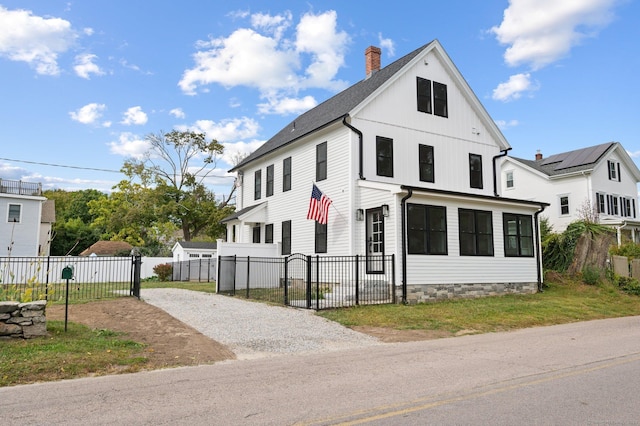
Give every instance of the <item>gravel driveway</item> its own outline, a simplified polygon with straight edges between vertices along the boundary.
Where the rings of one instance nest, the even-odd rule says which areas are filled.
[[[170,289],[143,289],[141,293],[142,300],[163,310],[207,336],[229,347],[236,355],[238,359],[244,359],[289,354],[296,354],[370,346],[381,344],[376,338],[357,332],[315,315],[312,310],[273,306],[227,296],[186,290]]]

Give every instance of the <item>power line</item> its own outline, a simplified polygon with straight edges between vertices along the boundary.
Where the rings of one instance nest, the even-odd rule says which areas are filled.
[[[118,170],[114,170],[95,168],[76,166],[65,165],[49,163],[29,161],[25,160],[20,160],[4,158],[0,158],[0,160],[7,161],[23,163],[39,165],[54,167],[60,167],[65,168],[85,170],[98,171],[114,173],[122,173]]]

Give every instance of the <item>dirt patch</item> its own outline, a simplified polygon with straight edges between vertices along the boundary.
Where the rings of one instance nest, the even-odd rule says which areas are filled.
[[[149,359],[146,368],[152,369],[212,363],[235,358],[234,354],[225,346],[213,340],[158,308],[135,298],[124,297],[118,299],[69,305],[68,321],[85,325],[93,329],[106,329],[126,333],[126,338],[141,343],[145,344],[144,355]],[[356,331],[371,335],[386,343],[434,339],[452,336],[451,332],[420,330],[399,330],[377,327],[352,327]],[[47,305],[47,319],[64,321],[65,312],[64,305]]]
[[[105,329],[125,333],[128,339],[145,344],[144,355],[149,359],[145,367],[149,369],[206,364],[231,359],[235,359],[235,355],[223,345],[202,334],[193,328],[171,316],[164,311],[135,298],[125,297],[117,299],[81,304],[69,305],[68,321],[83,324],[93,329]],[[65,305],[47,305],[46,315],[48,320],[65,320]]]

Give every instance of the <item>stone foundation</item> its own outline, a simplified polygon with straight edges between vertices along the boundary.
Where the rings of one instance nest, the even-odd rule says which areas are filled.
[[[537,292],[537,283],[488,283],[486,284],[430,284],[418,285],[416,284],[407,286],[407,304],[413,304],[451,299],[473,298],[511,294],[532,294]],[[402,301],[402,287],[398,287],[397,301]]]
[[[46,320],[45,311],[47,302],[43,300],[25,303],[13,302],[0,302],[0,339],[15,338],[30,338],[44,336],[46,335]]]

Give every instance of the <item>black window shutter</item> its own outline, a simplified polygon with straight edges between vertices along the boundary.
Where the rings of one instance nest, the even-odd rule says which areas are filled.
[[[610,181],[612,179],[611,168],[611,161],[607,161],[608,177]]]
[[[611,214],[611,195],[607,195],[607,214]]]
[[[636,216],[636,206],[635,199],[632,199],[632,203],[633,215],[634,219]]]
[[[620,169],[620,163],[617,163],[617,172],[618,182],[622,181],[621,180]]]

